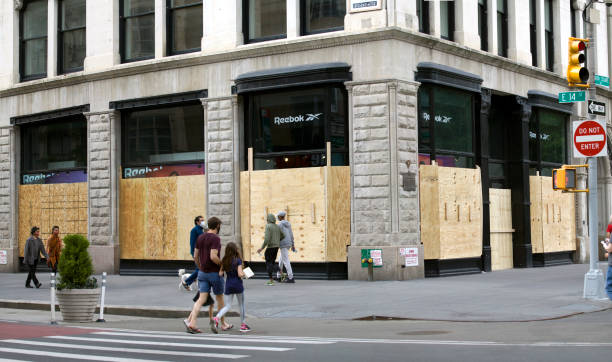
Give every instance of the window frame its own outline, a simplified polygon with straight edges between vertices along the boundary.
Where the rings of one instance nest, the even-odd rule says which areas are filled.
[[[20,82],[22,82],[46,78],[48,74],[48,55],[49,51],[48,46],[48,25],[46,31],[46,36],[42,36],[25,39],[24,36],[24,13],[31,2],[25,2],[19,13],[19,70]],[[40,39],[45,39],[45,69],[44,73],[41,73],[24,76],[25,66],[25,44],[29,41]],[[48,3],[46,0],[42,0],[41,3],[45,4],[47,11],[47,25],[48,23],[48,12],[49,14]]]
[[[167,29],[166,34],[166,54],[169,56],[198,52],[202,50],[201,45],[201,41],[199,47],[177,51],[173,51],[173,37],[174,33],[173,28],[174,23],[173,18],[173,12],[177,10],[200,6],[202,9],[201,15],[203,19],[204,12],[203,0],[199,0],[199,3],[197,3],[172,7],[172,0],[166,0],[166,25]],[[200,40],[203,36],[203,29],[204,28],[200,29],[201,33]]]
[[[480,49],[484,51],[488,51],[488,9],[487,5],[488,1],[486,0],[479,0],[478,3],[479,25],[478,27],[480,39]]]
[[[125,0],[119,0],[119,27],[120,55],[121,63],[128,63],[146,60],[153,59],[155,58],[155,44],[154,46],[153,55],[145,57],[141,57],[128,59],[126,57],[126,23],[127,19],[148,16],[153,15],[153,18],[155,18],[155,9],[149,12],[136,15],[126,16],[124,14],[124,4]],[[154,32],[153,30],[155,40],[155,29]]]
[[[204,127],[204,111],[199,100],[196,100],[179,103],[157,105],[145,107],[125,108],[120,109],[121,119],[121,168],[132,167],[143,167],[150,166],[154,164],[173,165],[187,164],[202,163],[206,163],[206,141],[204,138],[205,125]],[[203,140],[202,151],[204,154],[204,159],[194,159],[175,161],[153,162],[127,162],[128,154],[126,145],[129,140],[129,135],[127,131],[128,114],[137,112],[181,107],[192,106],[196,106],[196,105],[200,106],[202,117],[202,123],[203,129],[202,134]]]
[[[58,27],[57,31],[58,41],[58,51],[57,49],[58,62],[57,66],[58,70],[58,74],[67,74],[85,70],[84,69],[84,57],[83,63],[80,67],[69,69],[63,69],[63,64],[64,56],[63,58],[64,42],[64,33],[80,30],[85,30],[85,51],[87,47],[86,35],[87,29],[86,23],[81,27],[62,30],[62,5],[65,0],[59,0],[58,7]],[[87,1],[85,0],[85,6],[87,9]]]
[[[429,155],[431,161],[436,160],[437,156],[454,156],[467,157],[472,159],[472,163],[469,167],[476,165],[477,149],[476,131],[478,114],[477,109],[478,103],[475,93],[470,91],[454,87],[431,83],[422,83],[417,94],[417,137],[418,139],[417,144],[418,154],[425,153],[421,151],[428,151]],[[420,118],[424,110],[421,105],[421,102],[418,100],[420,89],[427,90],[429,98],[429,115],[435,115],[435,101],[434,88],[443,88],[463,92],[470,95],[472,115],[471,126],[471,137],[472,143],[471,152],[459,151],[437,148],[436,146],[435,117],[431,116],[428,122],[427,128],[429,129],[429,144],[427,150],[422,149],[420,134],[421,132],[421,122]]]
[[[537,19],[536,12],[536,0],[529,0],[530,26],[530,49],[532,60],[532,66],[536,67],[538,66],[537,53],[537,27],[536,22],[537,24],[536,17]]]
[[[281,39],[287,39],[287,29],[285,30],[285,34],[269,36],[257,38],[250,38],[251,35],[249,31],[250,20],[249,8],[249,4],[250,0],[243,0],[242,2],[243,12],[242,10],[243,18],[242,24],[243,28],[244,44],[249,44],[262,42]],[[285,22],[287,19],[285,14],[285,16]]]
[[[430,34],[429,13],[429,1],[423,0],[415,0],[416,2],[417,15],[419,23],[419,32],[427,34]]]
[[[539,111],[543,109],[542,107],[533,107],[530,119],[530,123],[534,120],[535,124],[534,124],[536,131],[536,147],[535,152],[536,156],[536,160],[532,160],[529,151],[528,154],[529,160],[528,165],[541,173],[543,168],[559,168],[568,162],[568,149],[566,146],[566,151],[563,157],[562,163],[558,163],[545,161],[542,161],[541,143],[540,130],[541,132],[540,121],[540,115]],[[548,111],[557,113],[564,118],[562,126],[564,141],[567,147],[568,137],[568,131],[567,127],[570,117],[568,114],[553,110],[548,110]],[[528,134],[527,142],[529,146],[530,135]]]
[[[323,29],[318,30],[309,32],[306,31],[306,25],[307,21],[306,16],[306,0],[300,0],[299,8],[300,14],[300,35],[305,36],[325,33],[337,31],[344,31],[344,21],[342,26]],[[345,2],[345,0],[337,0],[335,1]],[[345,9],[345,15],[347,14],[346,7]]]
[[[550,71],[554,71],[554,35],[554,27],[553,0],[544,0],[544,8],[545,18],[547,11],[550,18],[548,19],[550,27],[550,30],[546,29],[546,18],[545,21],[544,27],[545,41],[545,58],[546,70]],[[548,7],[548,9],[545,8]]]
[[[444,1],[440,3],[440,5],[445,4],[448,8],[448,19],[444,19],[448,21],[448,36],[440,35],[441,38],[450,41],[454,41],[455,21],[455,10],[454,1]],[[440,19],[440,20],[442,24],[442,19]]]
[[[508,0],[500,0],[503,1],[504,6],[501,12],[500,11],[499,7],[497,8],[498,26],[498,30],[502,30],[498,32],[498,48],[497,55],[508,58],[508,45],[509,47],[508,40]],[[500,25],[499,17],[501,13],[501,24]],[[499,43],[501,39],[501,44]]]

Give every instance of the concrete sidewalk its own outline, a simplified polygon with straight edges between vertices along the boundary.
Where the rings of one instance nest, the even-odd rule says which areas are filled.
[[[296,284],[279,284],[267,287],[264,280],[245,280],[246,311],[248,315],[261,318],[360,319],[374,316],[424,320],[472,321],[525,321],[561,318],[577,314],[612,309],[612,304],[609,300],[589,301],[582,298],[584,275],[589,268],[585,263],[544,268],[516,269],[456,277],[432,278],[409,281],[381,281],[377,282],[296,280]],[[108,281],[105,313],[159,317],[176,317],[186,315],[192,306],[192,294],[178,289],[179,277],[151,277],[110,275]],[[0,274],[0,308],[42,309],[48,307],[50,299],[48,274],[38,274],[43,286],[39,289],[24,289],[25,274]],[[600,264],[605,276],[606,264]]]

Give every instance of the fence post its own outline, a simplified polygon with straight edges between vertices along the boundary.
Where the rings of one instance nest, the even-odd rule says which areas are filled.
[[[56,302],[56,281],[55,279],[56,275],[53,271],[50,274],[50,295],[51,301],[50,305],[51,311],[51,319],[50,324],[55,325],[57,324],[56,317],[56,310],[55,306]]]
[[[103,271],[102,278],[101,294],[100,305],[100,312],[99,319],[95,322],[105,322],[104,317],[104,305],[105,297],[106,281],[107,273]]]

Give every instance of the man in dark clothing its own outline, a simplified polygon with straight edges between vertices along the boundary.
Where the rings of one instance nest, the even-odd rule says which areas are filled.
[[[31,237],[26,240],[24,252],[24,263],[29,267],[29,271],[25,285],[26,288],[33,288],[30,284],[31,280],[33,280],[36,288],[40,288],[41,284],[38,280],[35,275],[38,262],[40,261],[40,252],[44,255],[46,259],[49,259],[48,255],[40,238],[40,232],[38,227],[34,226],[31,230]]]
[[[190,251],[192,258],[193,256],[196,242],[199,236],[204,233],[206,227],[206,223],[202,216],[197,216],[194,220],[195,226],[191,229],[190,236]],[[195,271],[184,281],[182,281],[180,286],[189,291],[191,291],[191,284],[196,280],[199,270],[196,265]]]
[[[221,242],[218,235],[221,227],[221,220],[215,217],[211,217],[208,221],[208,231],[198,237],[194,251],[194,259],[199,270],[198,278],[200,297],[194,304],[191,314],[185,321],[187,332],[192,333],[201,333],[196,324],[199,311],[208,298],[211,288],[216,297],[218,310],[224,307],[223,293],[224,285],[223,279],[219,275],[221,260]],[[218,332],[211,313],[209,315],[211,328],[214,333]],[[229,329],[231,325],[227,325],[223,317],[222,324],[224,329]]]

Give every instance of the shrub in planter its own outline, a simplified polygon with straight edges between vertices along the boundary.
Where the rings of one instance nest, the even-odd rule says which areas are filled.
[[[93,273],[93,268],[91,258],[87,250],[89,245],[88,241],[84,236],[75,234],[69,234],[64,237],[64,244],[58,268],[59,270],[59,277],[57,285],[57,290],[68,289],[92,289],[97,288],[97,280],[91,276]]]

